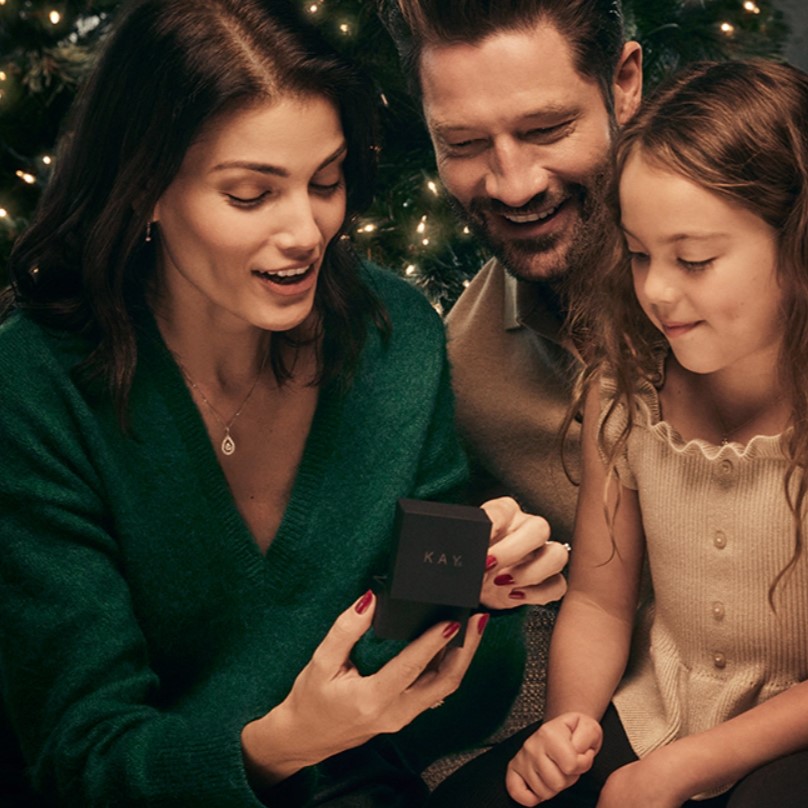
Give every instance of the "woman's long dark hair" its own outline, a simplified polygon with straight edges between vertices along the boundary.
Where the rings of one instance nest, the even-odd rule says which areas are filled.
[[[133,312],[155,273],[155,240],[147,244],[143,235],[155,205],[176,174],[190,145],[217,115],[286,96],[323,95],[337,107],[348,146],[344,168],[347,190],[347,222],[370,203],[377,148],[374,99],[368,82],[330,46],[289,0],[137,0],[126,6],[89,79],[78,95],[58,150],[54,175],[43,193],[32,222],[13,247],[10,263],[11,287],[4,293],[2,312],[20,308],[46,326],[86,334],[95,346],[84,370],[108,384],[123,419],[137,356]],[[320,382],[348,382],[363,348],[369,318],[385,334],[389,327],[382,306],[359,278],[358,264],[343,230],[328,246],[314,301],[320,324]],[[289,376],[281,355],[284,338],[272,339],[271,365],[281,381]]]

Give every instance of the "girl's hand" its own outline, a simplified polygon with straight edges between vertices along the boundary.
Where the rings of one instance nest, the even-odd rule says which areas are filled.
[[[370,627],[375,606],[375,597],[370,591],[339,616],[309,662],[297,677],[289,694],[283,702],[264,716],[246,725],[242,732],[242,746],[248,773],[258,784],[269,785],[335,754],[360,745],[379,733],[394,733],[427,709],[438,706],[458,688],[479,644],[488,614],[472,616],[467,629],[463,647],[444,650],[459,629],[458,623],[439,623],[412,642],[375,674],[363,678],[349,659],[351,649]]]
[[[567,590],[566,580],[561,573],[568,561],[569,551],[565,545],[550,540],[550,527],[544,518],[524,513],[513,499],[503,497],[486,502],[482,506],[492,523],[492,528],[488,564],[481,592],[481,603],[490,609],[503,609],[528,604],[543,605],[561,598]]]
[[[689,799],[689,795],[681,793],[683,778],[677,775],[675,769],[664,762],[666,748],[663,747],[643,759],[623,766],[612,773],[607,780],[602,790],[596,808],[679,808]]]
[[[506,789],[513,800],[524,806],[534,806],[553,797],[576,782],[582,774],[589,770],[602,742],[602,730],[599,723],[592,717],[579,713],[565,713],[543,724],[526,742],[510,763],[506,775]]]

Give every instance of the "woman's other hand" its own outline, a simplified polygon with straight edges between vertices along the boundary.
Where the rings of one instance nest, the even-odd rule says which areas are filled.
[[[301,673],[284,701],[264,716],[246,725],[242,733],[242,746],[248,773],[258,783],[269,785],[282,780],[299,770],[340,752],[356,747],[380,733],[395,733],[427,709],[438,706],[458,688],[479,644],[488,616],[479,613],[470,619],[463,647],[445,648],[459,630],[459,624],[442,622],[427,630],[373,675],[362,677],[350,660],[351,649],[371,625],[376,599],[370,591],[340,615]]]
[[[569,550],[566,545],[550,540],[550,527],[545,518],[525,513],[512,498],[503,497],[488,501],[482,505],[492,523],[488,562],[481,592],[481,603],[490,609],[504,609],[525,604],[543,605],[560,599],[567,590],[566,580],[561,573],[568,561]]]

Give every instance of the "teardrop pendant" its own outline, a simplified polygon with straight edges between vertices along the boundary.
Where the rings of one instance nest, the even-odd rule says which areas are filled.
[[[225,435],[220,447],[223,454],[229,456],[235,453],[236,447],[235,443],[230,434],[228,429]]]

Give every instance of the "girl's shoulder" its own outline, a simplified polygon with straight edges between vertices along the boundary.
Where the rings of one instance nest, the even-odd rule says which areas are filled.
[[[666,382],[666,364],[669,354],[668,343],[659,343],[653,347],[647,370],[642,373],[638,373],[632,378],[621,379],[614,365],[605,364],[600,367],[596,380],[600,392],[601,418],[605,418],[610,413],[617,411],[626,412],[627,405],[631,407],[633,422],[638,419],[652,423],[660,421],[662,416],[660,392]]]

